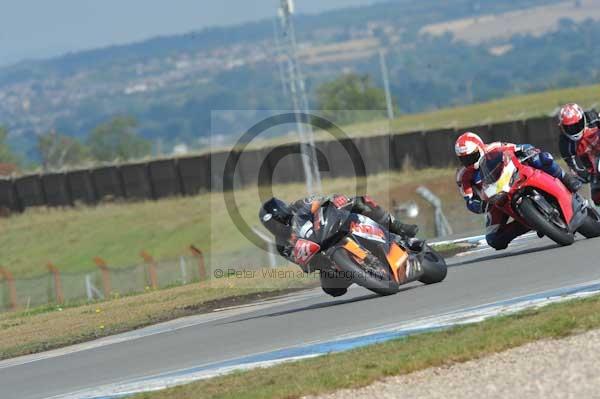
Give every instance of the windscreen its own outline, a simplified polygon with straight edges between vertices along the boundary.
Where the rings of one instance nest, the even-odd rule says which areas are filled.
[[[498,181],[502,174],[504,167],[504,155],[502,151],[494,151],[487,154],[481,159],[480,164],[480,169],[482,177],[484,184],[492,184]]]

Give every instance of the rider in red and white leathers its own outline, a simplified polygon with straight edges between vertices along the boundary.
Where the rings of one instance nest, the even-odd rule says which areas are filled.
[[[578,104],[567,104],[561,108],[559,115],[559,124],[562,133],[559,140],[559,146],[561,155],[572,171],[578,175],[582,181],[591,184],[592,199],[596,205],[600,205],[600,172],[599,168],[600,146],[600,121],[598,113],[594,110],[585,112]]]
[[[531,166],[541,170],[561,180],[569,190],[576,192],[581,186],[581,182],[573,176],[564,172],[554,160],[550,153],[542,152],[528,144],[517,145],[510,143],[495,142],[490,144],[485,144],[479,136],[471,132],[466,132],[456,140],[455,151],[462,165],[457,174],[457,183],[460,193],[464,197],[468,209],[472,212],[480,214],[486,213],[486,240],[490,246],[498,250],[506,249],[509,243],[517,237],[529,231],[527,227],[516,221],[508,222],[509,217],[505,213],[494,207],[489,208],[481,196],[482,181],[478,167],[478,162],[481,156],[491,151],[501,149],[507,149],[515,151],[519,155],[532,155],[526,162]]]

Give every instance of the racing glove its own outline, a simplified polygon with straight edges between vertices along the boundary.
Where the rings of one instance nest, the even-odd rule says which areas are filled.
[[[541,151],[540,150],[529,144],[524,144],[516,146],[515,152],[519,158],[523,157],[524,158],[532,157],[539,153]]]
[[[467,208],[472,212],[478,214],[482,214],[486,212],[487,208],[487,203],[479,198],[472,197],[467,200]]]

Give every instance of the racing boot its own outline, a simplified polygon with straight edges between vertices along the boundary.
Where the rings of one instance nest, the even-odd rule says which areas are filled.
[[[397,244],[406,249],[408,249],[414,252],[422,252],[425,248],[427,241],[416,238],[411,238],[394,234],[393,233],[394,240]]]
[[[390,220],[390,226],[389,230],[393,233],[402,236],[402,237],[413,238],[417,235],[419,229],[417,225],[407,224],[402,223],[395,219]]]
[[[562,175],[560,178],[561,182],[572,192],[574,193],[576,192],[582,187],[583,183],[576,177],[569,173],[563,171]]]
[[[407,240],[407,244],[409,249],[414,252],[422,252],[425,248],[426,243],[425,240],[421,240],[416,238],[411,238]]]

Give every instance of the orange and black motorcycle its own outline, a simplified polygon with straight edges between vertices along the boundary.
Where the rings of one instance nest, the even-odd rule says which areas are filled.
[[[355,283],[381,295],[390,295],[398,292],[400,286],[417,280],[425,284],[434,284],[444,280],[447,273],[447,267],[443,258],[423,242],[411,245],[367,217],[340,209],[328,201],[322,203],[315,201],[310,212],[294,216],[293,233],[296,241],[293,251],[293,258],[306,272],[320,271],[322,288],[325,292],[333,296],[343,295],[349,286]]]

